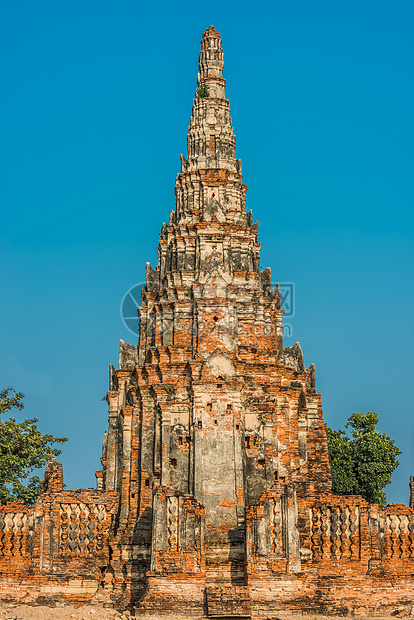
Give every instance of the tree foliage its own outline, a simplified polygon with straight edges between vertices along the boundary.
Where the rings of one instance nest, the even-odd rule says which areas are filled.
[[[209,89],[207,85],[208,84],[201,84],[197,89],[197,95],[200,97],[209,97],[210,95]]]
[[[332,430],[326,424],[329,458],[332,478],[333,492],[338,495],[357,494],[362,496],[371,503],[378,503],[381,508],[388,502],[383,488],[391,483],[391,477],[393,472],[399,464],[397,457],[401,452],[390,437],[377,431],[378,416],[374,411],[365,413],[352,413],[344,429],[350,429],[350,437],[345,430]]]
[[[42,434],[37,428],[38,419],[34,418],[18,422],[13,418],[0,422],[0,503],[4,504],[10,501],[19,501],[32,505],[37,499],[41,491],[42,483],[38,476],[29,477],[30,473],[37,469],[41,468],[54,457],[60,454],[61,450],[52,447],[53,444],[66,442],[68,438],[57,438],[50,434]],[[21,411],[24,407],[23,399],[25,394],[16,391],[12,388],[8,388],[0,392],[0,414],[8,413],[13,407]]]

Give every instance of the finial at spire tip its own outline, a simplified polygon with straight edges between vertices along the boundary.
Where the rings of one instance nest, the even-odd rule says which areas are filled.
[[[219,32],[215,29],[214,25],[210,25],[204,32],[203,34],[203,38],[208,37],[222,38]]]

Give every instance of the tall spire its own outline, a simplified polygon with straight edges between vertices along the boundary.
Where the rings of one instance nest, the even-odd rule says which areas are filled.
[[[211,25],[203,34],[199,59],[199,70],[188,135],[188,160],[181,155],[181,170],[177,175],[175,186],[176,208],[171,212],[169,224],[162,224],[159,246],[159,262],[154,270],[147,262],[146,285],[142,291],[142,306],[140,310],[139,362],[144,364],[154,346],[180,347],[180,355],[185,353],[186,359],[209,356],[215,347],[223,347],[222,338],[214,326],[221,316],[226,325],[235,321],[240,327],[243,322],[241,305],[248,304],[244,317],[255,316],[257,300],[262,300],[265,308],[263,321],[276,327],[260,341],[261,348],[270,352],[276,349],[280,357],[282,349],[282,316],[279,291],[272,289],[270,268],[260,273],[260,244],[258,240],[257,222],[253,224],[252,212],[246,213],[246,186],[242,180],[240,160],[235,158],[235,139],[230,114],[230,103],[225,97],[225,81],[222,76],[223,58],[220,33]],[[242,328],[236,337],[225,338],[225,347],[232,356],[237,357],[238,345],[249,346],[248,328]],[[207,298],[209,311],[204,308]]]
[[[174,584],[189,614],[206,603],[209,615],[250,616],[246,577],[252,565],[260,580],[262,572],[277,580],[282,573],[301,571],[301,557],[308,563],[310,544],[306,538],[302,556],[299,547],[301,540],[295,523],[301,509],[301,537],[310,519],[305,499],[330,492],[330,477],[320,398],[315,392],[313,368],[305,369],[299,344],[284,350],[280,288],[273,288],[270,268],[261,271],[257,224],[246,210],[246,187],[242,181],[240,160],[235,159],[235,141],[225,89],[220,34],[211,25],[202,36],[197,87],[188,134],[188,160],[183,157],[175,185],[176,204],[167,223],[162,224],[158,252],[158,264],[154,270],[147,262],[146,283],[143,287],[138,346],[120,344],[120,370],[111,370],[109,434],[104,447],[102,483],[105,489],[121,493],[114,558],[123,558],[113,583],[125,583],[147,611],[173,605],[171,591],[159,584]],[[191,595],[181,589],[186,579],[191,583]],[[225,596],[213,589],[219,584],[225,588]],[[218,601],[231,601],[226,610]],[[302,494],[298,501],[294,484]]]
[[[188,162],[183,160],[182,172],[191,171],[199,169],[226,169],[240,175],[241,171],[241,161],[235,159],[235,141],[230,114],[230,103],[225,97],[225,81],[222,76],[223,68],[223,55],[220,34],[212,25],[203,34],[199,59],[199,72],[197,78],[197,91],[194,99],[192,113],[187,142],[188,146]]]
[[[224,97],[224,81],[222,77],[223,64],[223,52],[221,46],[221,34],[215,29],[213,25],[211,25],[204,31],[201,43],[202,47],[202,50],[199,57],[199,68],[200,72],[198,76],[198,85],[200,85],[202,79],[204,81],[213,80],[218,82],[222,87],[223,92],[215,96]]]

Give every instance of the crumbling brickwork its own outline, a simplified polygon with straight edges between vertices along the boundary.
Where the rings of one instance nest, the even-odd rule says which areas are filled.
[[[367,614],[414,601],[414,508],[394,504],[382,510],[357,496],[335,497],[332,493],[326,435],[313,364],[306,368],[299,343],[284,349],[280,288],[274,285],[269,267],[261,271],[257,224],[246,210],[246,192],[240,162],[235,156],[235,141],[222,71],[223,59],[220,35],[211,25],[203,34],[198,81],[189,130],[187,160],[181,155],[181,170],[175,183],[176,207],[161,228],[158,267],[146,266],[146,284],[143,288],[138,346],[121,341],[118,370],[110,366],[109,425],[103,447],[102,470],[97,473],[97,490],[64,491],[60,465],[52,462],[46,473],[46,488],[35,508],[12,504],[0,510],[1,593],[11,598],[91,600],[119,607],[135,606],[137,614],[213,617],[266,618],[281,611]]]
[[[98,593],[107,579],[108,559],[110,555],[109,539],[111,526],[118,507],[118,493],[104,493],[90,489],[82,489],[75,491],[63,491],[62,465],[53,461],[46,468],[44,492],[33,508],[17,503],[10,503],[0,507],[0,597],[6,600],[17,600],[29,603],[51,603],[55,601],[88,602]]]

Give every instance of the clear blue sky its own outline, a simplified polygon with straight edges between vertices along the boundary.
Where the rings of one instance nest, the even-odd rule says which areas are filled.
[[[136,341],[122,324],[119,309],[125,291],[143,279],[146,260],[156,265],[158,232],[174,205],[174,181],[186,144],[202,31],[212,23],[222,33],[227,83],[237,141],[237,156],[242,159],[249,207],[260,224],[263,268],[271,265],[274,280],[296,283],[296,314],[290,321],[294,333],[285,345],[300,340],[307,365],[315,361],[326,421],[334,428],[342,427],[353,411],[376,411],[380,417],[380,430],[392,436],[402,451],[401,464],[387,490],[389,502],[408,502],[408,477],[414,473],[414,427],[412,387],[413,315],[413,210],[414,130],[413,117],[414,3],[410,0],[280,0],[249,2],[173,2],[20,0],[0,4],[0,51],[3,64],[0,103],[0,187],[1,221],[0,388],[11,384],[26,394],[25,416],[37,416],[41,430],[70,437],[62,456],[67,487],[94,487],[94,469],[98,470],[102,438],[107,425],[106,393],[109,362],[117,364],[118,340]]]

